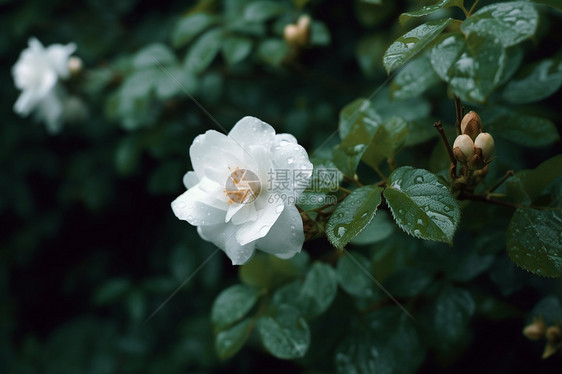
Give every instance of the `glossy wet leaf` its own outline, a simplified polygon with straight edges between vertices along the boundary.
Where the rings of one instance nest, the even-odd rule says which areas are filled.
[[[368,298],[374,296],[374,283],[368,274],[371,274],[371,265],[369,259],[358,253],[350,252],[352,257],[347,253],[339,259],[336,269],[337,271],[338,281],[341,287],[350,295],[362,298]]]
[[[216,28],[206,32],[195,41],[188,51],[184,64],[187,69],[192,72],[197,74],[203,72],[211,63],[219,52],[222,41],[222,30]]]
[[[226,38],[222,47],[222,53],[225,59],[229,65],[233,65],[245,59],[250,53],[252,49],[253,44],[251,39],[247,37],[243,36],[238,36],[234,35]]]
[[[189,43],[195,37],[204,30],[217,22],[217,18],[212,15],[207,13],[196,13],[181,19],[177,24],[172,35],[172,45],[177,48]]]
[[[360,161],[363,154],[367,148],[367,144],[353,144],[353,145],[342,142],[342,143],[334,147],[332,151],[333,161],[337,168],[343,172],[343,174],[351,178],[353,178]]]
[[[511,110],[496,106],[489,114],[487,122],[487,130],[495,136],[499,136],[524,146],[533,147],[542,147],[547,146],[559,140],[559,135],[556,126],[548,119],[540,117],[528,115],[524,115]]]
[[[255,304],[259,295],[259,291],[255,288],[245,285],[237,284],[223,290],[216,299],[213,305],[211,313],[211,320],[215,330],[219,331],[228,327],[246,315]]]
[[[448,18],[443,20],[431,21],[418,26],[405,34],[392,43],[383,56],[383,63],[387,72],[389,73],[398,68],[420,52],[431,42],[436,39],[439,34],[448,26],[452,19]]]
[[[334,212],[330,218],[326,226],[326,234],[331,243],[338,248],[343,248],[347,243],[361,232],[371,221],[375,215],[378,207],[382,201],[381,194],[383,190],[381,187],[373,186],[365,186],[357,189],[347,196]]]
[[[310,341],[310,331],[307,323],[296,308],[286,305],[281,305],[276,308],[271,316],[264,316],[259,319],[257,327],[262,341],[265,347],[273,356],[283,359],[293,359],[303,357],[307,352]]]
[[[527,67],[524,74],[518,76],[510,81],[505,87],[503,93],[503,97],[506,101],[517,104],[522,103],[530,103],[542,100],[550,96],[560,89],[562,82],[562,59],[557,58],[553,59],[546,59]]]
[[[251,319],[246,319],[225,330],[218,333],[215,339],[215,348],[218,355],[223,360],[234,356],[244,345],[251,333],[253,324]]]
[[[548,277],[562,277],[562,238],[560,230],[562,226],[562,207],[558,210],[539,210],[528,208],[520,208],[515,211],[508,228],[506,241],[508,254],[515,264],[523,268],[536,274]]]
[[[314,262],[307,274],[298,294],[297,299],[297,304],[305,317],[310,318],[318,316],[327,310],[332,303],[337,293],[337,278],[335,270],[329,265],[318,262]]]
[[[421,94],[431,87],[435,85],[441,81],[439,77],[431,67],[431,61],[428,54],[424,54],[411,61],[402,69],[398,73],[392,81],[390,85],[390,93],[394,99],[400,100],[415,97]]]
[[[369,135],[369,139],[375,132],[377,128],[382,122],[382,117],[377,112],[374,105],[369,99],[360,98],[347,105],[340,111],[339,122],[339,134],[341,139],[345,139],[350,133],[358,133],[357,138],[365,135],[365,130]],[[366,143],[365,138],[362,143]]]
[[[501,45],[508,47],[519,43],[531,37],[535,34],[538,23],[538,15],[533,5],[525,1],[515,1],[511,2],[503,2],[489,5],[480,9],[464,21],[461,26],[462,31],[466,34],[475,33],[491,39],[498,40]]]
[[[376,132],[364,153],[362,156],[362,160],[368,165],[376,169],[382,160],[393,158],[398,152],[403,145],[408,134],[408,124],[402,118],[395,116],[384,120],[384,123],[377,128]]]
[[[460,210],[456,201],[447,188],[435,175],[424,169],[415,169],[411,167],[402,167],[391,173],[384,195],[397,225],[407,233],[415,237],[452,244],[453,237],[460,219]]]
[[[464,0],[440,0],[434,4],[430,5],[425,5],[420,9],[416,11],[407,12],[400,15],[399,20],[400,23],[405,23],[409,18],[414,17],[420,17],[428,15],[433,13],[438,10],[454,6],[461,7],[463,6]]]
[[[432,49],[431,56],[432,65],[436,73],[444,80],[449,83],[454,93],[458,95],[462,100],[479,103],[485,102],[489,96],[502,80],[506,57],[506,53],[501,44],[493,39],[483,37],[473,33],[465,39],[461,33],[453,33],[444,36],[436,46]]]
[[[354,238],[350,242],[351,244],[358,245],[365,245],[374,243],[379,242],[385,239],[391,235],[394,231],[395,226],[388,214],[384,210],[379,210],[375,216],[367,226]]]
[[[284,260],[272,255],[258,252],[254,254],[250,260],[239,268],[239,276],[242,282],[252,287],[270,289],[274,288],[290,280],[301,276],[308,260],[308,255],[304,251],[288,260]]]

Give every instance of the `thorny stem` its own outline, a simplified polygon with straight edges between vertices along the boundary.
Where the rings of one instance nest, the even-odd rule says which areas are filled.
[[[468,19],[469,15],[469,11],[467,11],[467,9],[463,6],[465,5],[461,5],[460,8]]]
[[[493,192],[499,187],[509,178],[514,175],[514,171],[512,170],[508,170],[501,180],[500,180],[492,187],[487,191],[486,190],[486,195],[490,195]]]
[[[496,205],[510,207],[514,209],[523,208],[527,208],[539,210],[553,210],[558,211],[562,208],[554,207],[550,207],[530,205],[525,205],[491,198],[489,195],[484,194],[480,195],[476,195],[468,193],[464,193],[458,196],[458,200],[468,200],[485,202],[490,203]]]
[[[462,105],[460,99],[456,96],[454,96],[455,107],[456,111],[456,120],[455,125],[457,132],[457,136],[461,135],[461,123],[463,114],[463,110]]]
[[[455,180],[456,176],[456,160],[454,156],[453,151],[449,143],[445,134],[442,126],[441,121],[437,121],[432,125],[436,128],[447,151],[451,162],[451,175]]]

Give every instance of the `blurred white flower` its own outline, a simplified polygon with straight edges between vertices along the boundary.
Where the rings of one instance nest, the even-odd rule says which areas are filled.
[[[31,38],[27,49],[23,50],[12,71],[16,87],[22,91],[14,106],[14,111],[22,116],[26,116],[34,109],[38,118],[45,121],[50,132],[57,132],[62,124],[64,101],[66,94],[63,88],[57,84],[60,78],[66,78],[70,75],[68,61],[70,56],[76,49],[76,45],[72,43],[66,45],[54,44],[46,48],[35,38]]]
[[[284,259],[292,257],[301,250],[304,241],[303,222],[295,203],[309,182],[313,167],[304,148],[289,134],[275,134],[275,130],[268,124],[254,117],[243,117],[233,128],[227,136],[216,131],[210,130],[196,138],[190,148],[190,156],[194,170],[187,173],[184,178],[184,183],[188,190],[172,202],[172,209],[177,217],[198,227],[198,233],[203,239],[213,243],[226,252],[234,265],[246,263],[256,248]]]

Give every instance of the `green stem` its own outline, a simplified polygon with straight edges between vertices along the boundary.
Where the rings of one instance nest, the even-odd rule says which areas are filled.
[[[468,12],[467,17],[467,18],[471,16],[475,8],[479,2],[479,0],[476,0]]]
[[[373,167],[374,171],[386,182],[387,178],[381,171],[378,167]]]
[[[484,194],[489,195],[493,192],[499,187],[509,178],[514,175],[514,171],[512,170],[508,170],[501,180],[500,180],[491,188]]]

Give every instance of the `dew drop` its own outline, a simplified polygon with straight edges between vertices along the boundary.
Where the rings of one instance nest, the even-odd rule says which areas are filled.
[[[280,205],[276,207],[275,210],[276,213],[281,213],[283,211],[284,207],[283,205]]]
[[[339,225],[341,226],[336,227],[334,231],[335,235],[340,238],[341,237],[346,233],[347,229],[343,226]]]
[[[417,185],[418,184],[424,183],[424,179],[423,176],[419,175],[421,176],[417,176],[414,181]]]
[[[294,163],[294,159],[293,157],[289,157],[287,160],[288,165],[289,164],[293,164]]]

